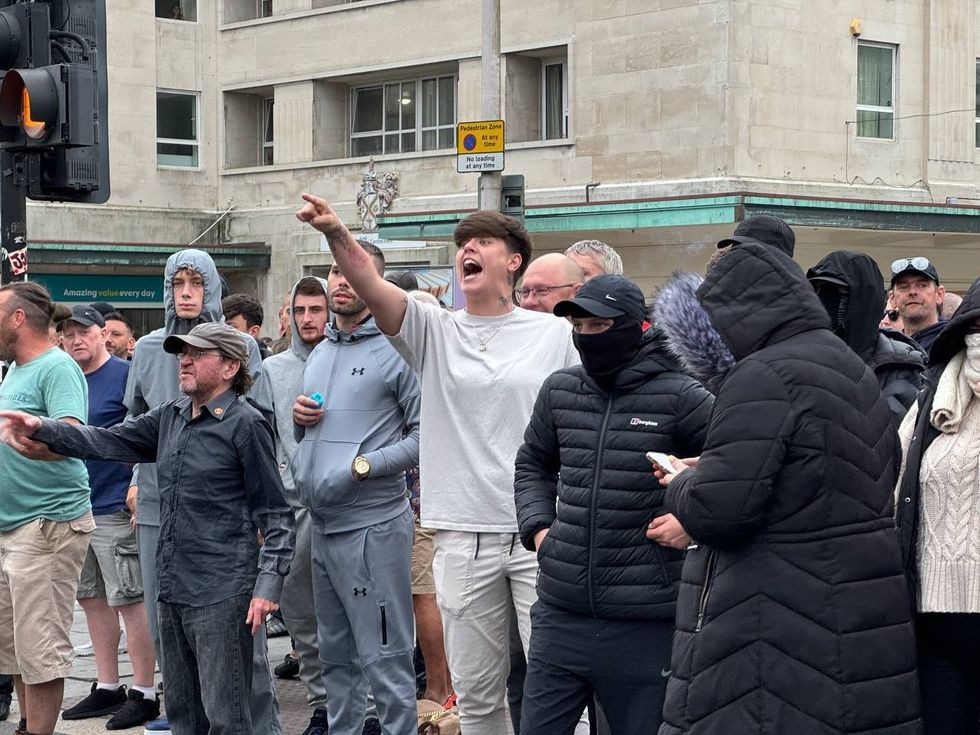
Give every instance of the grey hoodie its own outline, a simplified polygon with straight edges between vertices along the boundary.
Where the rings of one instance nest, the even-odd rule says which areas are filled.
[[[302,341],[295,319],[292,315],[291,349],[269,357],[264,361],[258,378],[249,394],[249,399],[260,410],[275,429],[277,462],[289,502],[294,505],[298,504],[290,464],[298,446],[292,418],[292,408],[296,399],[303,391],[303,375],[307,360],[314,347]],[[297,283],[293,286],[290,302],[290,314],[295,304]],[[327,281],[317,278],[326,298],[328,294]]]
[[[186,334],[198,323],[223,321],[220,284],[217,268],[209,254],[199,250],[187,249],[173,254],[168,258],[164,275],[165,326],[142,337],[136,344],[130,368],[124,401],[130,416],[137,416],[158,405],[181,396],[178,380],[178,362],[173,355],[166,353],[162,347],[164,339],[172,334]],[[132,484],[138,485],[137,524],[159,527],[160,499],[155,464],[141,464],[134,467]],[[204,284],[204,301],[201,313],[195,320],[180,319],[176,313],[172,283],[177,271],[187,268],[201,274]],[[261,363],[257,343],[249,336],[250,371],[254,377]]]
[[[346,333],[329,324],[324,338],[307,359],[302,392],[305,396],[318,392],[324,395],[324,416],[317,425],[306,428],[296,426],[296,437],[300,442],[291,464],[299,501],[310,510],[316,529],[322,533],[339,533],[385,522],[408,508],[404,472],[419,463],[419,435],[420,389],[413,371],[380,332],[372,317]],[[364,455],[372,467],[370,477],[359,481],[352,478],[351,465],[357,455]]]

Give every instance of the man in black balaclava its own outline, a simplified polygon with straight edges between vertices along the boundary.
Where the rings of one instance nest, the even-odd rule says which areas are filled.
[[[883,305],[886,299],[883,277],[877,263],[869,256],[862,253],[842,250],[832,252],[823,258],[807,272],[807,276],[829,316],[832,330],[871,367],[878,379],[879,385],[898,424],[914,400],[921,383],[920,375],[924,367],[925,356],[912,339],[893,330],[882,330],[879,326]]]
[[[544,381],[515,464],[515,497],[521,542],[539,554],[538,599],[531,612],[532,631],[521,719],[522,734],[571,733],[588,697],[594,693],[605,713],[612,733],[656,732],[667,682],[676,598],[684,548],[690,541],[674,517],[663,512],[663,499],[644,454],[648,450],[689,457],[700,455],[714,398],[697,381],[679,372],[652,330],[643,331],[644,297],[637,284],[620,275],[599,275],[587,281],[573,299],[556,303],[554,315],[570,317],[582,365],[557,371]],[[644,666],[624,671],[624,660],[643,660]],[[647,535],[655,530],[665,541],[655,542]]]

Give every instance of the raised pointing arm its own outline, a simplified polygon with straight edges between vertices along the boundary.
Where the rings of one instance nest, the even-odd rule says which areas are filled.
[[[311,194],[303,193],[302,197],[306,204],[296,213],[296,218],[324,234],[337,264],[347,280],[357,294],[368,306],[380,330],[389,337],[400,333],[407,306],[407,296],[401,288],[384,280],[375,267],[370,256],[356,241],[326,200]]]

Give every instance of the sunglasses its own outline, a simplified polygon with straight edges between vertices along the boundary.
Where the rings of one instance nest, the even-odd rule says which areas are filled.
[[[899,316],[899,312],[898,309],[886,310],[882,316],[889,321],[894,322],[898,320]]]
[[[907,269],[911,269],[923,271],[930,267],[930,262],[926,257],[901,258],[891,263],[891,270],[893,274],[898,274]]]

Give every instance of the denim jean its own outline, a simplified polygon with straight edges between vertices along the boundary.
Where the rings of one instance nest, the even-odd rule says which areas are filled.
[[[167,715],[174,735],[252,735],[253,731],[249,708],[251,694],[253,643],[250,628],[245,622],[251,596],[245,593],[208,606],[198,607],[158,602],[163,677],[166,683]]]

